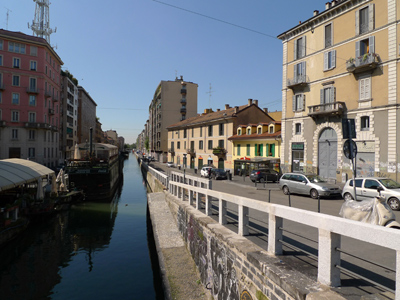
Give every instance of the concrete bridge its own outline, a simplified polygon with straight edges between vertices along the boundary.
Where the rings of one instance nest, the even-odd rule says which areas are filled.
[[[149,195],[149,209],[151,214],[152,201],[156,198],[167,207],[187,248],[197,267],[201,283],[207,290],[208,298],[223,299],[400,299],[400,231],[353,221],[337,217],[255,200],[212,190],[212,183],[208,180],[172,171],[169,176],[143,164],[142,169],[149,185],[155,193]],[[342,239],[354,239],[372,244],[382,245],[394,251],[396,258],[395,289],[380,290],[365,288],[365,292],[341,286],[343,274],[350,275],[341,265],[341,243]],[[294,223],[315,228],[318,245],[315,268],[291,255],[283,254],[283,237],[287,223]],[[250,212],[264,214],[267,226],[267,247],[262,247],[250,241],[248,237],[252,225],[249,219]],[[230,226],[229,207],[234,207],[236,212],[236,226]],[[157,218],[154,213],[151,218]]]

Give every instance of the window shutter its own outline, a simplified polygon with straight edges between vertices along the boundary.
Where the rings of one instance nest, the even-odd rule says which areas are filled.
[[[330,103],[336,102],[335,101],[336,88],[335,87],[331,87],[330,90]]]
[[[371,98],[370,91],[370,79],[372,78],[365,78],[364,81],[365,82],[364,86],[364,90],[365,94],[364,99],[369,99]]]
[[[360,41],[357,41],[356,44],[356,52],[355,56],[357,59],[360,55]]]
[[[368,10],[369,22],[368,27],[369,31],[372,31],[374,28],[374,4],[370,4]]]
[[[359,82],[360,86],[360,92],[359,90],[360,95],[359,96],[360,100],[365,98],[365,79],[361,79]]]
[[[301,66],[302,70],[302,74],[305,82],[306,68],[306,62],[305,61],[301,63],[302,65]]]
[[[324,104],[324,89],[321,89],[320,92],[320,104]]]
[[[359,35],[360,31],[359,24],[360,26],[359,14],[359,10],[356,10],[355,15],[355,27],[356,35]]]
[[[294,43],[294,60],[298,59],[297,58],[297,40],[295,40]]]
[[[296,96],[295,95],[291,98],[293,98],[292,106],[292,110],[295,111],[296,111]]]
[[[259,147],[260,151],[259,155],[262,156],[263,156],[263,144],[260,144]]]
[[[258,146],[259,145],[255,144],[255,156],[258,156],[257,152],[259,152],[257,150]]]
[[[303,94],[301,94],[300,96],[299,94],[299,99],[300,97],[298,105],[298,110],[301,111],[303,110]]]
[[[275,144],[271,144],[271,151],[273,158],[275,155]]]
[[[369,37],[369,53],[375,53],[375,38],[376,37],[373,36]]]
[[[294,65],[294,76],[293,79],[294,77],[294,82],[297,83],[297,65],[298,64]]]
[[[324,55],[324,71],[328,70],[328,56],[329,52],[325,52]]]
[[[269,145],[267,142],[266,147],[266,155],[268,158],[269,154]]]
[[[302,97],[302,109],[304,112],[305,108],[305,94],[303,94]]]
[[[336,50],[334,50],[333,52],[332,50],[332,55],[331,60],[332,58],[332,68],[335,68],[336,66]]]
[[[302,57],[306,56],[306,36],[303,37],[302,50]]]

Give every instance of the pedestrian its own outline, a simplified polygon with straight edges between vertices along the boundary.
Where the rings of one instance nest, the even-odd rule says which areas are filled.
[[[209,168],[208,171],[208,176],[210,180],[211,178],[211,168]]]

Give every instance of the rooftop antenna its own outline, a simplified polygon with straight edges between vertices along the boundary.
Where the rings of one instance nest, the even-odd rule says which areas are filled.
[[[53,29],[50,28],[49,15],[49,7],[50,3],[49,0],[32,0],[36,3],[34,20],[33,20],[31,25],[30,26],[28,22],[28,28],[31,28],[33,32],[34,33],[32,34],[45,39],[50,45],[50,36],[53,32]],[[54,32],[56,32],[57,28],[56,29],[55,27]]]
[[[12,12],[12,10],[11,10],[6,7],[5,8],[7,9],[6,18],[6,30],[8,30],[8,26],[9,16],[9,12]]]
[[[211,97],[213,92],[214,92],[216,91],[212,91],[212,87],[210,82],[209,87],[209,92],[205,92],[208,94],[209,94],[209,107],[211,110],[211,103],[210,105],[211,101]]]

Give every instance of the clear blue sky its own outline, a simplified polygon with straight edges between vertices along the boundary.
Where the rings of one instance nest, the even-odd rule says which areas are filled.
[[[69,70],[97,103],[97,114],[104,130],[114,129],[129,143],[135,142],[137,136],[143,129],[148,116],[148,108],[155,90],[161,80],[173,80],[181,75],[187,80],[198,84],[198,113],[206,108],[223,109],[226,103],[232,106],[246,104],[248,98],[258,99],[260,107],[266,107],[271,111],[281,110],[282,67],[282,43],[276,36],[312,17],[314,9],[323,12],[326,1],[318,0],[301,1],[295,0],[274,1],[266,0],[159,0],[121,0],[115,1],[93,0],[75,0],[61,1],[55,0],[50,4],[50,26],[58,30],[51,35],[51,45],[56,46],[56,51],[64,62],[63,70]],[[32,34],[27,25],[34,19],[35,3],[31,0],[2,0],[0,7],[0,28]],[[7,25],[7,9],[10,9]],[[213,92],[209,95],[210,83]]]

